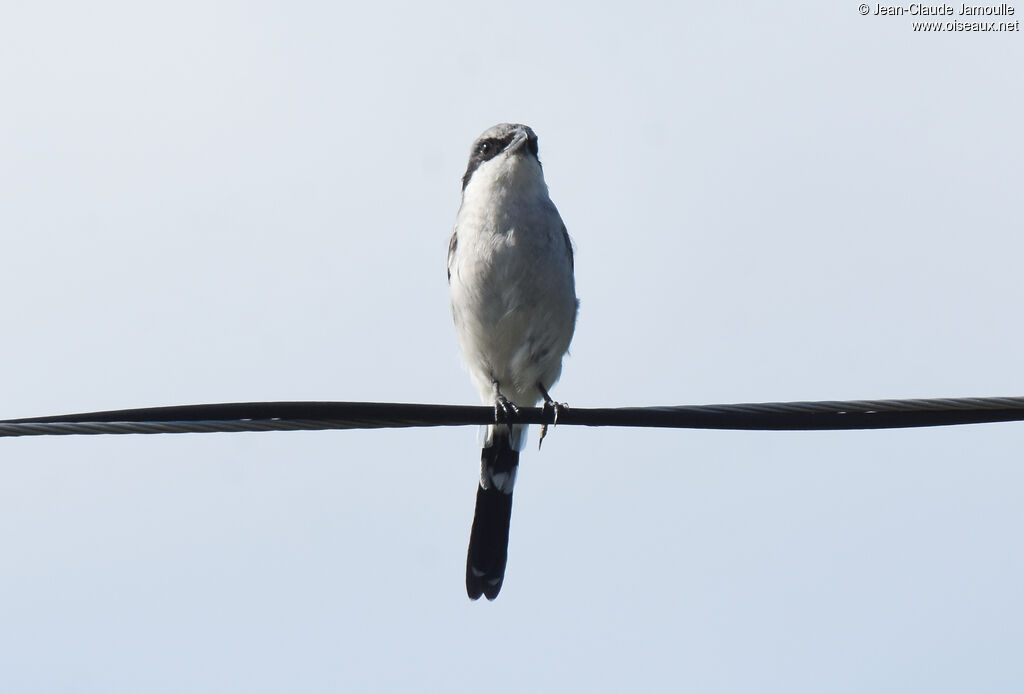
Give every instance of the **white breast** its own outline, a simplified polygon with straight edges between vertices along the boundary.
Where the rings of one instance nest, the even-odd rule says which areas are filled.
[[[498,157],[481,165],[465,188],[455,227],[456,247],[449,263],[452,309],[461,349],[484,402],[493,402],[493,380],[497,380],[504,395],[518,405],[533,406],[540,400],[538,382],[549,388],[559,377],[562,358],[569,346],[574,329],[577,306],[570,254],[559,213],[549,198],[539,163],[531,156]]]

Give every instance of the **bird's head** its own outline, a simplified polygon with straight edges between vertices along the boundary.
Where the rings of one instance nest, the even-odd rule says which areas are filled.
[[[492,185],[504,181],[511,182],[518,178],[536,179],[543,184],[543,176],[538,155],[538,138],[530,127],[520,124],[503,123],[494,126],[483,132],[473,143],[466,171],[463,177],[464,192],[471,182]]]

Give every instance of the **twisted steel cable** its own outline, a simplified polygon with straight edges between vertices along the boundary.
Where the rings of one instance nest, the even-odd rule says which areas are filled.
[[[253,402],[130,409],[0,421],[0,437],[85,434],[142,434],[357,429],[477,425],[495,422],[495,411],[491,407],[424,404],[344,402]],[[722,404],[698,406],[595,408],[559,408],[557,425],[644,427],[745,430],[831,430],[905,428],[1024,420],[1024,397],[997,397],[989,398],[925,399]],[[515,420],[524,423],[555,424],[551,408],[520,408]]]

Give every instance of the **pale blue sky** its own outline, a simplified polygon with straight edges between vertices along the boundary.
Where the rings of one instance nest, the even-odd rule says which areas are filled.
[[[555,397],[582,406],[1024,394],[1021,355],[1024,50],[1020,34],[916,34],[908,17],[861,17],[855,3],[792,2],[755,7],[636,2],[618,6],[549,3],[343,6],[331,3],[7,3],[0,24],[0,291],[4,297],[0,417],[202,402],[301,399],[474,403],[476,395],[459,359],[448,309],[444,259],[470,142],[494,122],[523,121],[537,130],[549,188],[575,241],[580,324]],[[468,601],[462,582],[479,455],[474,429],[9,439],[0,441],[0,690],[14,692],[436,691],[1007,692],[1024,686],[1023,424],[995,424],[943,429],[869,432],[757,433],[560,428],[522,458],[505,587],[496,603]]]

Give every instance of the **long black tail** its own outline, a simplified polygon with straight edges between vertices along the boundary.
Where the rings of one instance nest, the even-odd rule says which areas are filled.
[[[469,543],[466,573],[466,584],[468,596],[475,601],[483,594],[490,600],[495,600],[501,588],[506,565],[512,504],[512,492],[520,454],[511,448],[508,431],[503,427],[496,427],[492,446],[483,448],[481,478],[477,493],[476,508]]]

